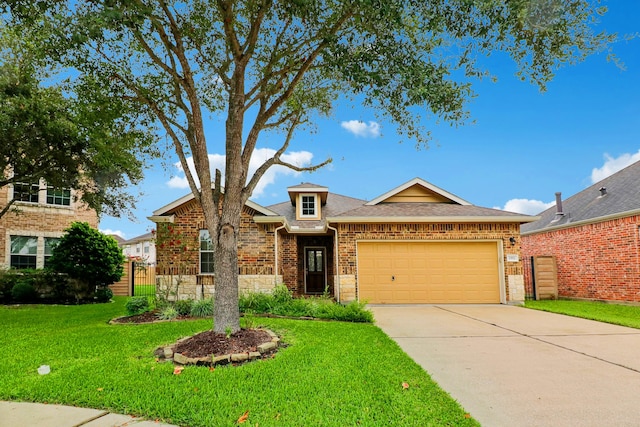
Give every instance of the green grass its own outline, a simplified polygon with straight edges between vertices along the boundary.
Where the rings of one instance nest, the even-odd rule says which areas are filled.
[[[599,302],[562,300],[548,301],[526,301],[525,307],[583,318],[640,329],[640,306],[632,306]]]
[[[135,285],[134,286],[134,294],[137,295],[142,295],[149,296],[147,295],[155,296],[156,294],[156,285],[154,284],[137,284]]]
[[[210,328],[211,320],[160,323],[149,325],[107,325],[108,320],[124,314],[125,298],[116,298],[116,302],[102,305],[0,307],[0,339],[2,343],[4,363],[0,364],[0,400],[36,401],[97,408],[162,420],[184,426],[232,426],[245,411],[249,411],[247,426],[459,426],[478,425],[415,363],[390,339],[373,324],[356,323],[299,321],[284,319],[251,319],[280,334],[289,346],[280,350],[274,358],[235,367],[218,367],[212,372],[206,367],[188,367],[179,375],[173,375],[173,364],[157,363],[152,353],[156,347]],[[51,374],[39,376],[35,370],[43,364],[51,365]],[[410,388],[403,390],[402,382],[407,382]]]

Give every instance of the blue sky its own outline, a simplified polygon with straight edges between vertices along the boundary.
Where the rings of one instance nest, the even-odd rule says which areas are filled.
[[[261,183],[251,200],[264,206],[287,200],[287,187],[304,182],[311,182],[329,187],[330,192],[370,200],[415,177],[419,177],[478,206],[491,207],[535,215],[553,203],[555,191],[562,191],[564,199],[640,158],[640,37],[627,42],[622,38],[613,48],[614,53],[624,62],[625,71],[606,61],[606,54],[594,55],[582,63],[560,69],[545,93],[515,77],[515,67],[507,58],[491,56],[486,62],[498,80],[495,84],[488,79],[474,85],[477,96],[468,105],[474,123],[456,128],[428,121],[423,124],[433,132],[434,139],[429,148],[417,150],[412,141],[400,142],[392,124],[376,120],[373,111],[352,103],[338,102],[332,117],[317,122],[314,132],[298,131],[289,151],[290,160],[320,162],[330,155],[334,160],[330,166],[313,173],[299,173],[273,168]],[[144,183],[132,191],[141,192],[135,212],[138,222],[104,216],[100,222],[100,229],[107,233],[116,233],[128,239],[149,231],[154,226],[147,218],[155,210],[189,193],[180,170],[172,166],[178,159],[165,158],[171,167],[164,169],[159,162],[147,171]],[[597,27],[620,35],[640,33],[640,3],[636,0],[613,0],[606,3],[610,9]],[[224,119],[213,119],[207,126],[209,150],[215,163],[222,162]],[[254,160],[279,147],[277,139],[265,139],[258,147]]]

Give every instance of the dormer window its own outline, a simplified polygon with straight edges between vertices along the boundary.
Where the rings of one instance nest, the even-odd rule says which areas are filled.
[[[317,218],[317,196],[314,194],[302,194],[300,197],[300,210],[301,208],[300,217],[303,218]]]

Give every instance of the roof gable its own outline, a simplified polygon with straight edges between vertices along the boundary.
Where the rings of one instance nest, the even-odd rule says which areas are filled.
[[[448,203],[462,205],[470,205],[472,204],[420,178],[415,178],[377,197],[366,204],[368,206],[373,206],[382,203]]]

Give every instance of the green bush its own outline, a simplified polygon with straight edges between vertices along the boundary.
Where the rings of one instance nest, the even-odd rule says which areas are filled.
[[[13,301],[23,303],[33,302],[37,300],[39,296],[37,291],[35,289],[31,284],[22,282],[22,283],[18,282],[11,290],[11,296]]]
[[[192,304],[193,306],[193,301],[191,300],[177,300],[179,301],[175,301],[174,306],[175,309],[179,315],[186,316],[191,314]]]
[[[6,271],[0,271],[0,301],[6,303],[10,301],[12,297],[11,292],[14,286],[18,283],[19,277],[14,271],[8,270]]]
[[[159,312],[158,317],[161,320],[172,320],[176,318],[179,314],[176,308],[172,306],[167,306]]]
[[[85,222],[74,222],[66,231],[53,251],[49,263],[50,268],[57,272],[66,274],[79,283],[74,288],[76,300],[92,299],[96,289],[104,288],[120,280],[123,274],[123,267],[124,257],[116,241],[111,237],[103,234]]]
[[[288,288],[285,284],[280,284],[275,286],[272,292],[273,299],[277,303],[286,303],[292,300],[293,298],[292,292]]]
[[[96,290],[95,297],[96,301],[101,303],[110,301],[113,296],[113,294],[112,290],[108,287],[101,287]]]
[[[266,313],[270,311],[271,307],[275,305],[275,301],[273,295],[256,292],[246,292],[239,296],[239,307],[241,312],[252,313]]]
[[[213,298],[207,298],[199,300],[193,302],[191,310],[191,315],[195,317],[209,317],[213,315]]]
[[[134,296],[129,299],[125,304],[125,308],[128,315],[134,315],[141,314],[145,312],[150,311],[151,307],[148,298],[145,296]]]

